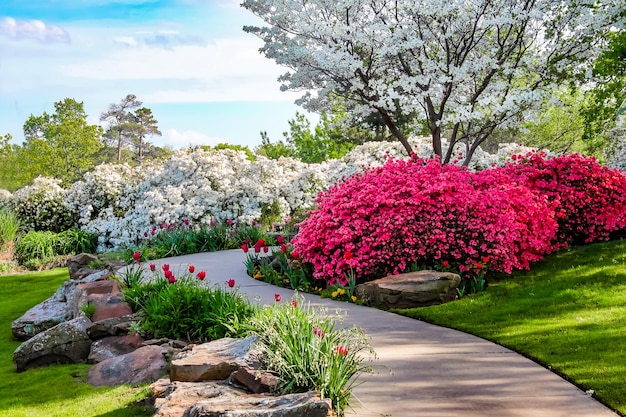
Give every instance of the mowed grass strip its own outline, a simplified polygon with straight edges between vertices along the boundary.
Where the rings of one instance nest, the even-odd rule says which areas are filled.
[[[22,315],[28,309],[52,295],[68,277],[67,269],[56,269],[49,271],[0,277],[0,415],[4,417],[25,417],[44,416],[48,417],[85,416],[127,417],[148,416],[153,414],[135,403],[145,397],[146,393],[144,389],[128,387],[93,387],[86,383],[86,376],[90,365],[58,365],[28,370],[22,373],[16,374],[12,360],[12,353],[21,343],[12,339],[11,322]]]
[[[522,354],[551,369],[585,390],[593,390],[597,399],[626,416],[626,240],[608,242],[571,248],[553,255],[532,266],[530,271],[521,271],[490,281],[487,291],[439,306],[395,311],[407,316],[467,332],[498,343]]]

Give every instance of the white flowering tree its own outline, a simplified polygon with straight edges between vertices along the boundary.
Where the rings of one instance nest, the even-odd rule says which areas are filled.
[[[355,118],[377,113],[409,154],[412,150],[408,138],[398,129],[398,118],[410,115],[425,123],[431,134],[433,151],[446,163],[453,161],[457,142],[465,145],[464,162],[467,166],[479,145],[499,126],[505,127],[518,122],[526,112],[542,101],[546,86],[581,72],[602,43],[602,35],[613,24],[623,24],[623,0],[572,1],[550,0],[393,0],[245,0],[241,5],[268,23],[266,27],[246,26],[244,30],[259,36],[265,43],[261,50],[266,56],[291,70],[279,78],[283,90],[307,91],[298,102],[314,112],[327,108],[338,97],[350,106]],[[442,138],[445,133],[452,144],[445,153]]]

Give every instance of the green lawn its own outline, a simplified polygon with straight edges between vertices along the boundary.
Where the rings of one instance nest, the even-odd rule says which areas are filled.
[[[33,417],[44,416],[48,417],[75,416],[123,417],[148,416],[152,414],[142,407],[132,405],[146,395],[144,391],[130,387],[104,388],[96,388],[85,383],[89,365],[59,365],[29,370],[19,374],[15,372],[12,360],[12,353],[19,346],[19,342],[13,340],[11,333],[11,322],[20,316],[29,308],[52,295],[68,276],[67,268],[43,272],[0,277],[0,415],[4,417]]]
[[[443,305],[430,307],[396,311],[401,314],[470,333],[501,344],[547,366],[585,390],[594,389],[596,398],[626,416],[626,241],[621,240],[573,248],[556,254],[532,266],[532,270],[517,272],[492,282],[485,292]]]

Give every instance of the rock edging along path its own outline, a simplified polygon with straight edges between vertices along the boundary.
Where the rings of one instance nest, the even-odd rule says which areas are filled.
[[[345,311],[345,325],[357,325],[367,331],[379,359],[374,364],[376,375],[361,375],[360,383],[353,391],[358,400],[353,400],[346,416],[435,417],[489,417],[618,417],[615,413],[560,377],[526,358],[508,349],[474,336],[371,308],[319,298],[313,295],[303,294],[311,303]],[[254,280],[247,275],[243,263],[245,256],[240,249],[210,253],[204,253],[163,259],[155,262],[159,265],[167,262],[173,270],[182,270],[192,263],[199,270],[207,270],[206,282],[223,284],[228,279],[235,279],[237,287],[254,302],[273,304],[275,292],[281,294],[283,302],[289,302],[293,291]]]

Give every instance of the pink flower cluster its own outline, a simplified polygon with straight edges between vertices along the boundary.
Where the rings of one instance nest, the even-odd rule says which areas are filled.
[[[376,168],[350,178],[319,196],[317,207],[301,225],[293,244],[303,260],[312,263],[315,278],[326,279],[332,284],[344,278],[347,270],[354,270],[358,278],[377,277],[404,272],[413,261],[419,265],[449,265],[453,267],[478,263],[487,256],[491,270],[510,272],[514,269],[528,269],[531,263],[562,246],[563,241],[571,241],[573,232],[585,235],[586,240],[606,237],[610,231],[626,227],[626,207],[622,195],[626,193],[625,174],[604,169],[593,160],[577,156],[564,157],[547,160],[540,154],[532,154],[503,168],[474,172],[455,165],[441,165],[438,160],[389,161],[384,167]]]
[[[525,184],[536,193],[546,196],[548,200],[556,203],[556,217],[559,227],[556,243],[563,245],[574,243],[587,243],[600,240],[607,240],[611,233],[626,227],[626,175],[623,171],[611,169],[598,163],[595,159],[575,154],[565,155],[548,159],[541,153],[530,153],[516,158],[517,163],[508,164],[504,169],[511,179]]]

